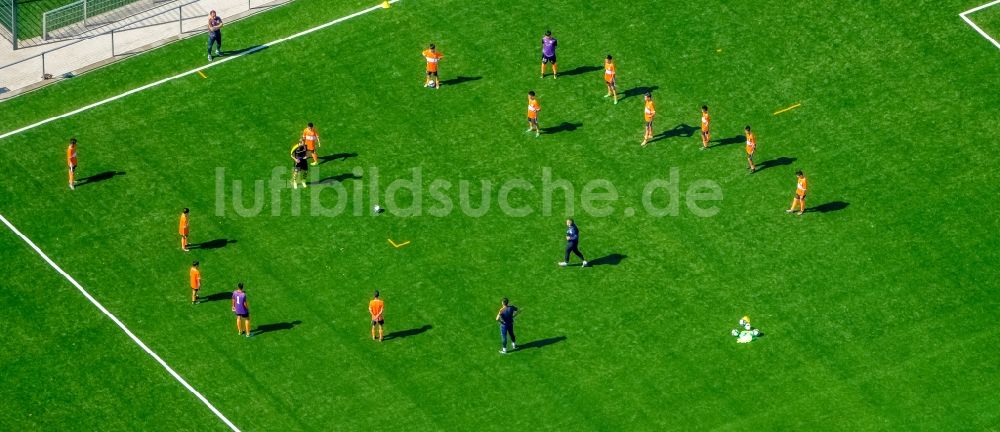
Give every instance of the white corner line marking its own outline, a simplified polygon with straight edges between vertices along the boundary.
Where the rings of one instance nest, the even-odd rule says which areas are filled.
[[[91,109],[148,89],[198,72],[259,51],[272,46],[309,34],[374,11],[383,9],[383,2],[368,8],[283,38],[253,47],[236,55],[224,57],[218,60],[185,72],[150,83],[63,114],[51,117],[23,127],[18,129],[3,133],[0,137],[2,139],[33,129],[56,120],[69,117]],[[396,3],[401,0],[387,0],[391,4]]]
[[[1000,43],[986,32],[983,30],[968,17],[968,15],[978,11],[995,5],[1000,4],[1000,0],[996,0],[991,2],[968,10],[958,15],[976,31],[998,48],[1000,48]]]

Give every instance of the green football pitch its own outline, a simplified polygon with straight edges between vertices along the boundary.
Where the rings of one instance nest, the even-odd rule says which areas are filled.
[[[241,430],[992,430],[1000,428],[1000,375],[992,329],[998,307],[1000,218],[996,142],[1000,132],[1000,52],[957,16],[982,1],[634,1],[615,6],[598,2],[403,0],[393,5],[204,69],[70,116],[0,139],[0,212]],[[226,425],[10,229],[0,231],[1,430],[228,430]],[[204,38],[197,36],[0,103],[1,134],[204,65]],[[301,0],[226,26],[226,49],[234,53],[288,36],[371,6],[368,2]],[[306,122],[315,122],[322,137],[321,164],[310,169],[308,190],[289,187],[290,149]],[[518,349],[501,356],[495,315],[505,295],[522,310],[517,322]],[[566,217],[575,217],[591,267],[561,267]],[[239,281],[246,282],[255,337],[237,337],[229,300]],[[547,28],[558,38],[559,79],[539,78],[539,40]],[[421,50],[433,41],[443,53],[440,90],[424,89]],[[376,288],[386,301],[386,342],[371,341],[367,303]],[[602,59],[614,55],[623,99],[616,105],[604,96]],[[642,149],[642,92],[656,99],[656,140]],[[67,189],[64,155],[68,138],[79,138],[79,187]],[[805,215],[787,214],[800,168],[810,179]],[[524,133],[527,90],[539,94],[541,137]],[[186,273],[193,259],[202,262],[203,303],[191,305]],[[182,207],[191,208],[193,251],[181,252],[176,223]],[[742,141],[745,124],[758,135],[757,172],[748,175]],[[765,336],[741,345],[729,333],[746,314]],[[711,109],[713,146],[699,151],[699,107]],[[997,37],[999,5],[972,15]]]

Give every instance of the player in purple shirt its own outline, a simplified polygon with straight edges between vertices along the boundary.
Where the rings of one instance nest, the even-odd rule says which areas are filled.
[[[241,281],[232,295],[232,310],[236,316],[236,323],[237,329],[240,335],[244,335],[244,326],[246,338],[251,336],[250,327],[250,314],[243,283]]]
[[[551,31],[546,31],[545,35],[542,39],[542,49],[541,78],[544,78],[547,63],[552,65],[553,79],[557,78],[557,61],[556,56],[557,40],[551,36]]]

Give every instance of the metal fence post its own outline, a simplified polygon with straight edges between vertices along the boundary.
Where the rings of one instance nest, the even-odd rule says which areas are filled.
[[[113,59],[115,56],[115,50],[114,37],[115,31],[114,29],[110,32],[111,40],[111,55]]]
[[[46,73],[45,60],[45,53],[44,51],[41,55],[42,65],[42,76],[44,80],[44,78]]]
[[[12,39],[13,49],[16,50],[18,49],[18,24],[17,26],[18,19],[17,14],[18,6],[16,0],[10,0],[11,10],[11,18],[12,20],[11,25]]]
[[[182,12],[183,5],[179,5],[178,7],[179,21],[179,34],[182,35],[183,33],[183,10]]]
[[[83,23],[84,27],[86,27],[87,13],[87,0],[84,0],[83,3]]]

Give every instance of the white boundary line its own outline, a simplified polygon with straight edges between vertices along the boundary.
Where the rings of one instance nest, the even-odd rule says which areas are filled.
[[[995,47],[1000,48],[1000,43],[983,30],[968,17],[967,15],[995,5],[1000,4],[1000,0],[996,0],[991,2],[971,9],[961,13],[959,16],[969,25],[982,36],[992,43]]]
[[[18,129],[4,133],[0,137],[2,139],[33,129],[56,120],[69,117],[91,109],[168,82],[194,74],[198,72],[238,58],[293,39],[315,32],[351,19],[383,8],[382,3],[368,8],[303,31],[290,36],[259,45],[233,56],[228,56],[191,70],[147,84],[60,115],[48,118]],[[387,0],[391,5],[401,0]]]
[[[172,376],[194,395],[233,431],[240,432],[240,430],[199,392],[195,389],[160,357],[132,332],[113,314],[109,311],[99,302],[71,276],[64,271],[45,254],[36,244],[22,233],[0,213],[0,220],[15,234],[25,242],[47,263],[74,286],[95,306],[108,317],[134,342],[162,366]]]

